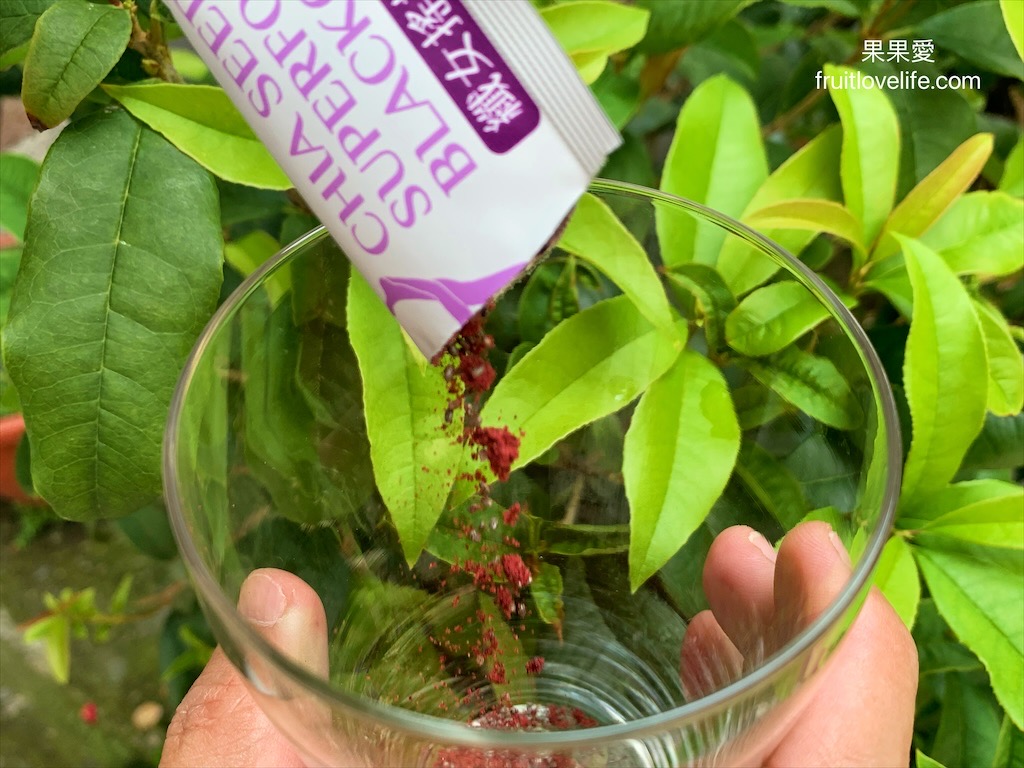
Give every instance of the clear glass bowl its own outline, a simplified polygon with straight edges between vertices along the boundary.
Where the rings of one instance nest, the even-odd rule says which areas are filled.
[[[495,507],[468,512],[465,493],[452,492],[441,518],[441,537],[409,568],[371,468],[361,379],[345,326],[349,263],[321,227],[290,244],[243,283],[217,312],[196,344],[173,399],[165,445],[165,494],[178,545],[218,641],[247,680],[266,713],[311,764],[383,766],[657,766],[731,764],[759,759],[798,714],[810,679],[829,656],[858,610],[892,521],[899,486],[900,442],[893,400],[877,357],[850,312],[810,269],[773,242],[722,215],[688,201],[626,184],[596,181],[590,192],[614,211],[647,253],[690,331],[688,347],[716,362],[733,394],[742,434],[738,463],[709,514],[669,562],[633,593],[627,575],[629,505],[622,482],[622,441],[635,401],[566,437],[492,490]],[[824,612],[775,626],[737,670],[722,659],[705,658],[707,685],[687,688],[680,681],[680,644],[692,617],[708,606],[700,573],[714,535],[735,524],[751,525],[774,544],[806,517],[828,520],[853,550],[853,576]],[[690,269],[690,283],[667,277],[657,239],[683,230],[705,255],[728,248],[746,283],[790,281],[785,290],[822,318],[797,344],[840,376],[846,423],[809,405],[772,377],[773,356],[744,361],[724,347],[709,296],[685,289],[704,278]],[[286,648],[273,647],[235,610],[240,588],[247,574],[262,566],[287,569],[309,582],[324,602],[330,635],[330,673],[326,679],[312,675]],[[522,359],[518,341],[542,337],[561,310],[522,282],[501,298],[487,322],[497,344],[491,359],[499,373]],[[534,579],[513,598],[510,616],[495,608],[495,582],[483,591],[453,561],[494,558],[502,549],[521,554]],[[574,285],[581,310],[618,292],[609,279],[555,247],[535,280]],[[500,513],[519,500],[532,533],[510,550]],[[490,643],[501,657],[508,675],[495,677]],[[544,668],[523,675],[526,660],[543,657]],[[502,730],[517,718],[527,729]]]

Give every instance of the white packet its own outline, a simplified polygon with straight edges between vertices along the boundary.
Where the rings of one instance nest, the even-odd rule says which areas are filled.
[[[543,248],[621,139],[527,0],[165,0],[168,7],[197,52],[318,217],[427,357],[434,356],[488,300],[515,280]]]

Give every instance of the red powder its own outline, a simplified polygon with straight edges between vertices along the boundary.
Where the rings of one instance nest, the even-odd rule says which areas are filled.
[[[503,512],[503,520],[506,525],[513,526],[517,523],[521,510],[521,506],[519,502],[515,502]]]
[[[507,587],[503,586],[498,586],[495,591],[494,598],[498,607],[502,612],[506,619],[510,618],[512,614],[514,606],[514,600],[513,596]]]
[[[472,353],[468,353],[460,356],[459,375],[465,385],[467,391],[473,393],[481,393],[489,390],[496,376],[496,372],[489,362],[479,355]]]
[[[503,663],[499,661],[495,661],[488,675],[488,679],[495,685],[501,685],[506,684],[507,680],[506,675],[506,671]]]
[[[523,560],[521,556],[517,554],[506,554],[501,557],[502,568],[506,577],[516,588],[520,589],[529,584],[532,580],[532,575],[530,570]]]
[[[493,473],[502,481],[506,481],[510,474],[512,464],[518,457],[520,440],[505,427],[476,427],[471,436],[471,443],[480,447],[482,453],[486,458]]]
[[[532,658],[527,662],[525,667],[527,674],[534,675],[540,674],[543,669],[545,662],[543,657],[538,656]]]
[[[79,711],[79,716],[82,722],[88,725],[93,725],[97,722],[98,714],[98,709],[96,703],[89,701],[82,705]]]

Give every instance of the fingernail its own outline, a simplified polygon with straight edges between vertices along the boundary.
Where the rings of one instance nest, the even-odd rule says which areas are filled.
[[[748,541],[753,545],[773,564],[776,560],[777,554],[771,545],[762,534],[753,529],[748,536]]]
[[[263,627],[272,626],[278,623],[286,611],[288,602],[286,597],[282,590],[275,580],[264,574],[257,573],[250,576],[243,587],[239,603],[239,610],[242,615],[255,624]]]
[[[838,553],[842,562],[848,567],[852,567],[852,564],[850,556],[845,546],[839,536],[834,530],[829,535],[829,539],[837,553]]]

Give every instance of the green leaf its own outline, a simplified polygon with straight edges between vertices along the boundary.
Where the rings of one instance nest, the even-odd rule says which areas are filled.
[[[407,559],[411,563],[415,561],[442,511],[452,483],[448,470],[458,467],[463,448],[454,438],[461,429],[461,421],[457,414],[449,434],[442,429],[442,417],[448,397],[440,369],[421,362],[405,341],[400,327],[365,280],[353,270],[350,281],[348,299],[348,324],[351,341],[363,379],[364,408],[374,474],[380,494],[388,508]]]
[[[820,199],[838,201],[842,199],[842,188],[839,174],[842,133],[840,125],[833,125],[823,131],[780,165],[759,188],[744,211],[741,220],[745,222],[758,211],[774,204],[794,199]],[[766,281],[779,269],[779,264],[735,235],[726,239],[718,261],[719,272],[735,294],[741,295]],[[761,233],[792,253],[799,253],[815,236],[814,231],[765,229]]]
[[[30,158],[10,153],[1,153],[0,158],[0,227],[13,235],[19,240],[23,240],[29,199],[39,176],[39,164]]]
[[[70,670],[70,650],[71,626],[67,616],[56,614],[38,620],[31,625],[25,632],[23,636],[26,643],[40,642],[44,644],[46,659],[52,673],[57,681],[63,684],[68,683]]]
[[[732,473],[740,443],[740,432],[726,383],[719,369],[698,352],[684,351],[672,368],[650,386],[640,399],[625,437],[622,469],[626,494],[630,507],[630,586],[634,592],[669,560],[701,524],[724,489]]]
[[[630,48],[639,42],[645,35],[650,14],[646,10],[603,0],[578,0],[574,2],[557,4],[540,9],[540,15],[562,48],[582,71],[589,74],[584,79],[588,84],[597,79],[605,67],[609,55]]]
[[[759,382],[753,380],[732,391],[732,398],[740,427],[744,431],[756,428],[764,425],[786,412],[787,404],[777,395]]]
[[[941,487],[952,479],[971,443],[980,430],[984,419],[987,385],[978,372],[986,370],[984,342],[979,324],[966,289],[939,256],[919,242],[897,235],[903,250],[914,296],[913,316],[906,346],[903,379],[913,424],[911,445],[904,468],[902,495],[910,499],[917,493]]]
[[[5,56],[12,51],[30,40],[39,17],[53,4],[56,0],[6,0],[0,3],[0,56]]]
[[[916,768],[946,768],[946,766],[923,753],[920,749],[915,749],[915,762]]]
[[[921,595],[918,573],[911,550],[904,539],[898,536],[890,538],[883,549],[872,577],[872,583],[879,588],[900,617],[908,629],[913,627]]]
[[[931,229],[921,237],[921,242],[940,254],[956,274],[978,274],[985,278],[997,277],[1021,270],[1021,255],[1024,251],[1024,229],[1019,225],[1024,216],[1024,200],[1014,198],[1003,192],[971,192],[961,197]]]
[[[541,562],[530,586],[530,590],[536,606],[539,618],[547,624],[560,625],[564,615],[563,590],[563,582],[560,569],[554,564]]]
[[[661,185],[663,191],[699,202],[728,215],[739,216],[769,173],[755,105],[745,89],[723,76],[716,76],[700,84],[687,99],[679,115],[677,126],[666,160]],[[693,261],[714,266],[727,234],[722,228],[696,219],[691,214],[656,205],[655,213],[662,258],[667,266]]]
[[[222,251],[216,190],[211,176],[158,135],[119,110],[96,114],[66,128],[48,153],[30,207],[23,261],[14,290],[4,341],[5,364],[20,393],[33,453],[33,481],[38,492],[65,518],[84,519],[124,515],[153,500],[161,490],[161,438],[172,393],[185,358],[217,303],[222,275]]]
[[[1001,726],[993,762],[994,768],[1024,768],[1024,731],[1014,725],[1011,719],[1005,715]]]
[[[248,277],[281,249],[280,244],[264,230],[256,229],[233,242],[226,243],[224,250],[225,260],[244,277]],[[291,274],[289,270],[277,270],[264,281],[263,287],[270,296],[271,306],[276,306],[291,289]]]
[[[941,164],[916,186],[893,211],[882,230],[878,245],[872,253],[872,259],[879,259],[897,252],[899,248],[898,242],[890,235],[897,233],[912,237],[918,237],[940,218],[959,196],[969,188],[980,173],[992,152],[993,146],[993,134],[978,134],[962,144]]]
[[[754,0],[717,0],[713,2],[665,2],[661,0],[637,0],[636,5],[649,10],[651,15],[646,36],[637,47],[637,51],[650,55],[663,54],[689,45],[705,37],[716,28],[726,22]]]
[[[725,327],[726,337],[731,347],[741,353],[750,356],[764,356],[772,354],[787,346],[830,316],[822,303],[804,286],[794,281],[786,280],[758,289],[748,295],[727,318]]]
[[[971,63],[996,73],[1020,80],[1024,78],[1024,65],[1004,22],[999,2],[995,0],[983,0],[953,7],[931,16],[916,27],[917,36],[933,39],[936,47],[952,51]]]
[[[679,352],[678,343],[651,325],[627,296],[604,300],[571,317],[550,331],[497,385],[481,413],[482,423],[504,425],[514,433],[522,435],[519,457],[512,468],[521,467],[539,456],[557,441],[584,425],[626,406],[671,366]],[[680,323],[680,334],[686,334]]]
[[[809,507],[800,483],[788,469],[757,443],[748,442],[743,445],[736,464],[736,473],[753,497],[768,512],[787,530],[796,526],[804,517],[808,511]]]
[[[1024,5],[1013,0],[1000,0],[1000,7],[1004,22],[1019,57],[1024,60]]]
[[[580,199],[557,246],[576,255],[602,272],[628,296],[648,321],[671,336],[677,335],[667,297],[656,272],[643,248],[604,202],[588,193]]]
[[[896,254],[880,261],[871,263],[861,285],[862,288],[882,293],[889,301],[907,320],[912,316],[913,308],[913,291],[902,254]]]
[[[25,60],[22,84],[22,99],[29,116],[47,127],[53,127],[69,117],[82,100],[99,84],[119,60],[128,43],[131,32],[131,19],[127,9],[120,6],[100,5],[79,0],[60,0],[39,17]]]
[[[680,264],[666,270],[666,275],[672,282],[688,291],[699,301],[704,318],[704,327],[709,346],[716,350],[722,349],[725,343],[725,331],[724,326],[727,316],[736,308],[736,301],[725,282],[714,268],[701,264]]]
[[[1005,162],[1003,173],[999,182],[998,189],[1008,194],[1019,198],[1024,197],[1024,137],[1022,137],[1012,149]],[[1024,10],[1024,3],[1020,7]]]
[[[896,112],[888,98],[880,90],[834,87],[841,77],[856,77],[856,71],[846,67],[826,65],[824,69],[832,98],[839,113],[843,128],[841,163],[841,176],[846,205],[863,227],[864,243],[870,247],[880,232],[894,204],[900,152],[900,133]]]
[[[914,553],[931,594],[940,612],[961,641],[980,658],[988,672],[996,697],[1019,728],[1024,721],[1024,624],[1021,620],[1020,607],[1024,599],[1024,556],[1018,551],[973,546],[968,548],[939,548],[916,546]]]
[[[962,464],[963,470],[985,470],[1014,469],[1020,465],[1020,447],[1024,442],[1024,414],[1020,413],[1009,417],[998,417],[988,413],[981,432],[972,444]]]
[[[162,503],[153,503],[117,520],[118,527],[137,549],[149,557],[160,560],[170,560],[178,557],[178,551],[165,507]]]
[[[140,85],[104,85],[104,90],[138,118],[162,134],[177,147],[220,178],[236,183],[266,189],[284,190],[293,186],[263,144],[256,136],[223,90],[216,86],[156,83]]]
[[[991,766],[998,737],[1000,721],[997,706],[987,686],[976,676],[972,677],[962,673],[952,673],[944,676],[941,704],[941,712],[932,752],[942,764],[954,766]]]
[[[844,377],[830,360],[803,351],[794,347],[789,347],[764,361],[750,362],[746,364],[754,377],[785,400],[818,421],[840,429],[853,429],[859,425],[863,417],[859,404]]]
[[[855,263],[861,263],[865,257],[864,238],[860,222],[840,203],[826,200],[804,199],[797,199],[766,206],[746,217],[744,222],[761,231],[771,228],[785,230],[790,229],[803,230],[814,234],[825,233],[839,237],[851,245],[855,251]]]
[[[974,300],[973,305],[981,327],[988,363],[988,383],[987,406],[988,411],[1000,416],[1009,416],[1019,413],[1024,405],[1024,360],[1005,319],[997,308],[984,301]]]
[[[1017,485],[997,480],[984,479],[957,483],[922,496],[901,508],[898,523],[900,527],[954,538],[986,546],[1024,549],[1024,489]]]

